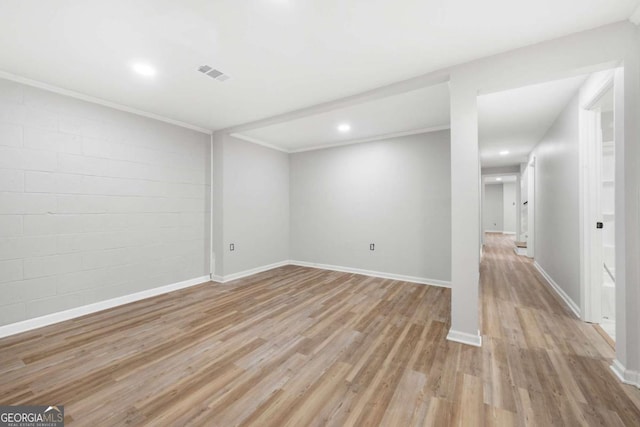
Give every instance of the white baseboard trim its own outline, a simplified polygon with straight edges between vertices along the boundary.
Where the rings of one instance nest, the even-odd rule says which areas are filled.
[[[446,338],[447,340],[473,346],[480,347],[482,346],[482,337],[479,332],[479,330],[477,334],[471,334],[464,332],[458,331],[451,328],[448,333]]]
[[[549,285],[555,292],[565,303],[578,318],[581,319],[581,309],[550,276],[538,263],[537,261],[534,261],[534,266],[546,280]]]
[[[398,280],[413,283],[442,287],[451,288],[451,282],[441,280],[425,278],[388,273],[374,271],[355,268],[331,265],[292,260],[293,261],[289,261],[290,265],[314,268],[326,270],[358,274],[374,277],[387,279]]]
[[[514,235],[517,233],[513,232],[507,231],[502,231],[502,234],[509,235]]]
[[[291,262],[288,260],[275,263],[258,267],[227,275],[222,276],[214,275],[212,276],[212,280],[219,283],[226,283],[253,275],[259,273],[278,268],[283,266],[290,265]]]
[[[70,309],[2,326],[0,326],[0,338],[28,331],[90,314],[133,302],[149,298],[181,289],[205,283],[210,281],[209,275],[200,277],[135,293]]]
[[[614,374],[619,378],[621,382],[640,388],[640,372],[636,371],[628,370],[622,365],[622,363],[615,359],[610,367]]]

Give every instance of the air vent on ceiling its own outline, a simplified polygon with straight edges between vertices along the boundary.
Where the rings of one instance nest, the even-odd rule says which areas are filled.
[[[230,77],[231,76],[227,75],[220,71],[210,66],[207,65],[203,65],[198,68],[198,71],[204,74],[213,79],[223,82],[229,79]]]

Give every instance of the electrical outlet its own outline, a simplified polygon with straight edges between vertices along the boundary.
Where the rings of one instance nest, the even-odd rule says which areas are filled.
[[[235,246],[234,243],[231,243],[229,246],[230,251],[234,251],[235,250]]]
[[[373,251],[375,250],[375,245],[376,244],[372,243],[370,245],[370,250]]]

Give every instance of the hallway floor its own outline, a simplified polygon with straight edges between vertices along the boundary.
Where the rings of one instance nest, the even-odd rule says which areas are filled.
[[[551,289],[528,258],[515,255],[511,237],[497,234],[487,234],[481,270],[483,353],[483,382],[484,402],[516,416],[517,424],[554,425],[573,426],[577,425],[640,426],[640,392],[637,388],[620,383],[609,367],[614,357],[614,350],[595,329],[592,325],[579,320]]]

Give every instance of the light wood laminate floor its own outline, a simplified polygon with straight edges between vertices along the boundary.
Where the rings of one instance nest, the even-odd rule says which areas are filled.
[[[208,283],[0,340],[0,404],[64,404],[67,425],[131,425],[284,426],[331,425],[335,426],[560,425],[640,426],[640,390],[620,383],[609,370],[614,351],[592,326],[577,320],[549,289],[528,259],[515,255],[508,237],[490,235],[482,266],[482,349],[446,341],[449,322],[450,296],[449,289],[292,266],[284,267],[224,285]]]

